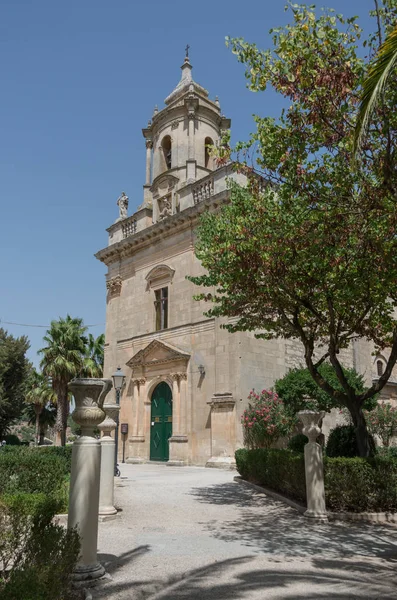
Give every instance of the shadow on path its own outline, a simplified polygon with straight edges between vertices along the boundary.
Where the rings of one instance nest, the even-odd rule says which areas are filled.
[[[199,523],[214,537],[227,542],[238,541],[255,552],[281,556],[284,560],[313,557],[344,558],[364,556],[379,558],[397,562],[397,530],[387,526],[341,522],[326,524],[312,522],[290,507],[263,494],[235,483],[228,483],[193,489],[191,493],[200,503],[218,504],[223,506],[232,504],[240,509],[237,519],[226,521],[211,520]]]
[[[379,563],[352,563],[348,566],[343,560],[335,561],[316,559],[313,570],[306,564],[301,568],[294,565],[292,569],[272,568],[257,563],[257,559],[252,556],[243,557],[217,562],[164,580],[111,582],[102,588],[95,590],[95,599],[131,600],[250,600],[255,593],[255,598],[268,598],[280,600],[354,600],[395,600],[396,594],[397,577],[392,566],[379,568]],[[250,562],[254,563],[248,571],[246,567]]]

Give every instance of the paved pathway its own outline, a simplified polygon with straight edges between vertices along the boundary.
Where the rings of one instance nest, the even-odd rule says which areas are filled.
[[[116,505],[123,509],[116,520],[100,523],[99,544],[99,557],[113,579],[105,585],[93,590],[95,600],[287,600],[304,600],[397,599],[397,528],[379,525],[337,524],[327,525],[310,523],[291,508],[260,493],[233,482],[235,473],[195,467],[175,468],[154,464],[142,465],[122,465],[122,475],[128,477],[120,481],[116,489]]]

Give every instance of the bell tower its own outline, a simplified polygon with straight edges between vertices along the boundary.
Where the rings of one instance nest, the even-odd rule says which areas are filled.
[[[185,59],[181,69],[181,79],[175,88],[164,101],[165,106],[160,112],[156,106],[147,127],[142,130],[146,145],[146,179],[144,187],[144,202],[142,206],[153,206],[153,221],[178,211],[177,191],[180,187],[196,181],[209,174],[215,167],[209,151],[209,146],[218,144],[223,130],[230,129],[230,121],[222,115],[218,99],[210,100],[208,91],[192,79],[192,67],[188,54],[189,46],[187,46]]]

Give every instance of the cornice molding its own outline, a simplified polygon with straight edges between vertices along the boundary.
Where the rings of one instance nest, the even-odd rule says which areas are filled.
[[[158,222],[128,237],[97,252],[94,256],[99,260],[108,266],[115,262],[131,256],[137,251],[144,247],[153,243],[153,241],[160,237],[164,239],[168,235],[173,235],[177,232],[190,227],[195,226],[201,214],[207,210],[214,210],[221,205],[227,203],[229,196],[229,190],[226,189],[215,195],[210,197],[191,207]]]

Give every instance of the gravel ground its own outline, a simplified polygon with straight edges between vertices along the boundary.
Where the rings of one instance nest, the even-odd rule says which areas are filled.
[[[115,502],[121,510],[117,519],[99,524],[99,559],[106,568],[111,579],[92,590],[94,600],[216,600],[220,599],[235,600],[301,600],[397,599],[397,528],[381,525],[334,523],[329,525],[311,523],[293,509],[263,494],[233,481],[234,472],[193,467],[175,468],[157,464],[122,465],[122,475],[127,477],[117,482]]]

